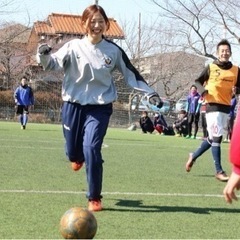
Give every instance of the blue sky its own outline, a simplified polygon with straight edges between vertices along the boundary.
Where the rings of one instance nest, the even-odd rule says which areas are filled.
[[[48,15],[52,13],[57,13],[82,14],[83,10],[88,6],[95,3],[95,0],[4,0],[12,3],[3,8],[3,3],[0,3],[0,25],[2,21],[14,21],[25,25],[32,26],[35,21],[39,21],[46,20]],[[158,6],[152,3],[151,4],[151,0],[98,0],[99,4],[104,8],[108,16],[114,18],[120,24],[126,22],[138,22],[139,13],[141,13],[141,20],[142,24],[146,23],[149,25],[157,19],[159,10]],[[234,60],[240,63],[239,58],[239,52],[238,48],[233,51],[234,55],[232,59],[234,63]],[[6,11],[6,14],[3,12]]]
[[[8,5],[8,7],[3,9],[8,11],[7,15],[2,13],[3,8],[0,4],[0,14],[2,19],[8,21],[13,21],[28,25],[29,19],[30,17],[30,26],[34,24],[32,23],[39,20],[45,20],[49,14],[54,13],[52,12],[59,13],[81,14],[86,7],[96,2],[93,0],[14,0],[13,3]],[[125,21],[129,21],[138,20],[139,13],[141,13],[141,18],[142,22],[147,21],[154,21],[157,17],[157,7],[148,0],[120,0],[116,1],[112,0],[98,0],[99,4],[104,8],[108,16],[114,18],[120,23]],[[13,13],[9,14],[9,11],[13,11]]]

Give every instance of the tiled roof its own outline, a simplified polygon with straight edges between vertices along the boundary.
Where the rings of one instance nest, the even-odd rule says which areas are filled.
[[[51,13],[53,14],[49,15],[47,21],[38,21],[34,23],[34,27],[37,34],[40,35],[46,35],[65,34],[79,35],[83,35],[86,33],[85,32],[81,25],[81,16],[79,15],[63,14],[55,13]],[[110,38],[117,39],[122,39],[124,38],[124,34],[122,30],[118,24],[113,18],[109,18],[110,23],[110,27],[108,31],[107,31],[105,35]]]

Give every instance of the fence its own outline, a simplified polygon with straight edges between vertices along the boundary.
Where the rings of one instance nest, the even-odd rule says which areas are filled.
[[[61,123],[61,107],[62,103],[61,94],[61,87],[62,83],[55,81],[33,81],[31,84],[34,93],[35,101],[34,107],[30,108],[29,120],[30,122],[39,123]],[[114,110],[110,120],[110,127],[120,127],[125,128],[129,127],[133,123],[138,125],[138,123],[141,113],[141,111],[137,109],[132,109],[129,105],[129,97],[131,90],[125,86],[120,85],[120,81],[115,83],[118,90],[119,100],[113,104]],[[15,113],[15,105],[13,96],[14,89],[12,90],[0,90],[0,120],[13,121],[17,120]],[[169,114],[166,118],[169,123],[170,123],[175,119]]]

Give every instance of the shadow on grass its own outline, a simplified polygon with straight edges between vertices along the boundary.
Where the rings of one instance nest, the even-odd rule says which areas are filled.
[[[31,131],[42,132],[59,132],[59,129],[30,129]],[[60,130],[61,130],[61,129],[60,128]]]
[[[135,142],[146,142],[146,139],[142,138],[144,139],[133,139],[129,138],[131,139],[123,138],[117,138],[108,137],[104,138],[107,140],[119,141],[124,139],[125,142],[129,142],[127,141],[132,142],[134,141]]]
[[[211,212],[232,213],[240,213],[240,209],[220,208],[213,208],[197,207],[177,206],[164,206],[158,205],[160,206],[152,205],[143,205],[142,200],[117,200],[116,206],[118,206],[118,208],[104,208],[104,211],[111,211],[128,212],[132,211],[133,212],[187,212],[199,214],[211,214]]]
[[[200,177],[213,178],[214,181],[218,181],[216,180],[214,175],[200,174],[195,174],[194,177]]]

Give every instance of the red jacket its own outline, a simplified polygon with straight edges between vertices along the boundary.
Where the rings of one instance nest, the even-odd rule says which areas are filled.
[[[240,111],[238,111],[236,119],[234,124],[233,133],[231,138],[230,149],[230,161],[232,162],[233,166],[233,170],[236,174],[240,175],[240,133]]]

